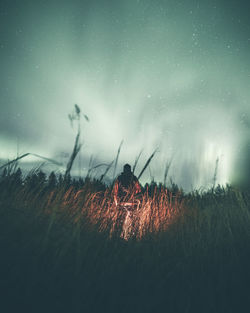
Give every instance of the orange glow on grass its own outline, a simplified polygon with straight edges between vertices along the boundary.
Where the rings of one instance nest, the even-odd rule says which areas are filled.
[[[63,196],[62,201],[61,211],[66,212],[67,216],[73,223],[84,227],[96,229],[100,232],[106,232],[111,237],[118,236],[126,240],[133,237],[139,240],[149,233],[157,233],[160,231],[165,231],[175,218],[179,216],[182,210],[184,202],[180,193],[174,195],[165,188],[157,189],[156,187],[150,197],[148,190],[142,195],[133,210],[128,210],[121,206],[115,204],[112,191],[108,189],[104,192],[92,192],[87,187],[75,192],[71,186]],[[47,208],[53,207],[56,198],[53,191],[48,198]],[[134,195],[128,201],[135,202]]]

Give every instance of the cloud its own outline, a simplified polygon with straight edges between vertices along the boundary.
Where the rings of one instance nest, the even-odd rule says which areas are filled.
[[[51,157],[57,156],[64,152],[70,153],[74,142],[75,132],[71,129],[67,117],[76,102],[90,119],[90,124],[83,120],[82,131],[83,148],[82,155],[84,167],[90,155],[97,155],[97,161],[112,161],[123,138],[124,144],[121,152],[119,170],[125,162],[133,163],[140,150],[144,150],[138,170],[157,146],[159,151],[152,162],[151,170],[156,180],[162,180],[165,163],[173,156],[173,162],[169,175],[186,188],[211,185],[216,160],[219,156],[218,182],[225,183],[231,180],[240,163],[247,163],[246,158],[249,130],[248,126],[250,93],[248,86],[249,77],[245,67],[249,65],[248,50],[243,35],[239,38],[237,33],[227,32],[231,19],[221,19],[223,8],[218,8],[216,16],[210,4],[203,4],[198,11],[190,7],[192,3],[179,6],[148,1],[135,4],[133,0],[125,3],[112,2],[112,9],[94,1],[92,5],[73,1],[60,4],[60,10],[50,3],[46,8],[40,5],[36,8],[30,4],[29,10],[19,7],[19,17],[15,27],[8,28],[9,22],[6,18],[2,23],[7,30],[5,51],[6,59],[0,87],[2,91],[0,126],[0,141],[5,142],[1,157],[7,157],[10,146],[14,146],[19,137],[21,149]],[[141,177],[144,182],[150,178],[149,172]],[[10,15],[16,13],[7,8]],[[237,162],[241,157],[245,160]]]

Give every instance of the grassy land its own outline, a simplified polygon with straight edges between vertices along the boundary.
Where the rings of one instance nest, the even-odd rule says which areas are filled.
[[[121,236],[125,213],[112,206],[112,192],[98,181],[74,182],[59,182],[52,177],[48,181],[43,174],[35,173],[24,180],[17,172],[13,174],[3,174],[0,183],[0,262],[1,312],[203,312],[249,312],[250,276],[250,194],[230,187],[214,189],[202,194],[197,192],[185,195],[175,187],[170,190],[152,184],[142,195],[142,204],[135,215],[136,223],[134,237],[126,241]]]

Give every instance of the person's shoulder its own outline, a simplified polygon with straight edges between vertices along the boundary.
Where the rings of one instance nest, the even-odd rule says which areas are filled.
[[[123,177],[123,175],[121,174],[117,176],[117,180],[121,180]]]

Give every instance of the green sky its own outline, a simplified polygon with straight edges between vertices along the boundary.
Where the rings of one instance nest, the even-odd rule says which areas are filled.
[[[173,161],[170,176],[186,188],[211,185],[216,158],[219,157],[218,182],[225,183],[234,178],[248,158],[250,98],[250,30],[249,13],[250,5],[242,1],[161,1],[155,0],[93,1],[1,1],[0,36],[0,80],[1,101],[0,130],[1,159],[12,158],[16,153],[18,142],[19,153],[32,152],[55,158],[61,158],[63,152],[70,153],[76,133],[71,128],[67,117],[76,102],[90,119],[90,123],[83,123],[82,139],[84,144],[81,156],[83,168],[92,153],[96,158],[95,162],[113,160],[122,138],[124,142],[119,169],[125,161],[132,163],[140,150],[144,149],[140,167],[154,149],[159,146],[159,151],[151,165],[151,173],[157,181],[162,180],[165,163],[172,157]],[[149,171],[143,177],[144,181],[150,179]]]

